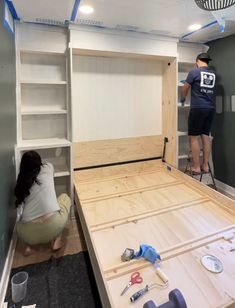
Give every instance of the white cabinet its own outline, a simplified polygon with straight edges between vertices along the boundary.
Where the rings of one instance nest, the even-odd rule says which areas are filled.
[[[182,62],[178,62],[178,168],[183,171],[184,171],[187,163],[188,153],[189,153],[188,136],[188,117],[190,106],[190,91],[188,94],[184,103],[183,105],[180,101],[181,97],[181,92],[184,81],[185,81],[190,70],[194,68],[195,64],[195,63]]]
[[[40,52],[25,50],[20,50],[20,74],[21,82],[38,83],[43,82],[62,83],[60,82],[66,83],[67,78],[66,75],[66,59],[65,54],[61,53],[49,52]]]
[[[66,52],[57,52],[43,51],[35,49],[19,49],[16,44],[17,66],[17,156],[18,168],[23,153],[29,150],[34,150],[38,152],[42,158],[43,162],[51,162],[55,170],[55,186],[57,194],[65,192],[71,195],[72,177],[72,173],[70,131],[70,105],[68,91],[68,57]]]
[[[19,90],[18,95],[18,109],[19,113],[18,120],[18,142],[20,143],[25,140],[60,138],[69,139],[68,128],[68,105],[67,94],[68,90],[67,79],[67,60],[66,53],[39,52],[27,50],[18,50],[18,86]]]

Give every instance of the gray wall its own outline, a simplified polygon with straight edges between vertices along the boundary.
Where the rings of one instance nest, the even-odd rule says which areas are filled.
[[[14,155],[14,146],[16,142],[16,110],[15,103],[16,99],[15,94],[15,62],[14,37],[4,28],[2,19],[3,13],[3,1],[0,1],[0,14],[1,18],[0,23],[0,278],[2,273],[12,234],[15,218],[15,214],[13,194],[13,188],[15,184],[15,169],[12,162],[12,158]]]
[[[213,60],[212,65],[215,69],[218,75],[217,82],[217,95],[222,96],[223,102],[222,113],[216,114],[212,130],[212,134],[214,138],[213,143],[213,158],[215,173],[215,178],[235,188],[235,111],[231,111],[231,96],[235,94],[235,35],[229,37],[211,42],[208,44],[210,48],[209,52]]]

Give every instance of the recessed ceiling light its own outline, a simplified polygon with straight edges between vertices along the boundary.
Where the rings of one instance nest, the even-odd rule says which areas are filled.
[[[92,14],[94,12],[94,8],[90,6],[86,5],[84,5],[80,7],[79,10],[81,13],[86,14]]]
[[[199,24],[193,24],[189,26],[188,29],[192,31],[195,31],[201,29],[202,26]]]

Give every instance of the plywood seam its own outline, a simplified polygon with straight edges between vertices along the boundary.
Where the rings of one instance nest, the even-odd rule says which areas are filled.
[[[178,244],[166,249],[159,252],[161,256],[162,261],[167,260],[190,251],[201,247],[218,240],[223,238],[225,232],[232,230],[235,234],[235,224],[233,224],[210,234],[191,240]],[[125,274],[133,272],[144,268],[150,266],[154,266],[146,260],[134,260],[125,263],[121,263],[110,268],[103,270],[106,280],[111,280],[115,278],[119,277]],[[122,272],[118,272],[119,269]],[[127,268],[127,270],[124,269]]]
[[[227,216],[229,212],[230,215],[231,214],[235,219],[235,210],[231,209],[225,205],[221,204],[217,201],[216,200],[216,199],[211,198],[211,202],[214,202],[221,210],[223,209],[226,213],[227,214],[223,216]]]
[[[93,198],[82,199],[80,198],[81,203],[82,201],[82,205],[89,203],[106,200],[108,199],[119,198],[123,196],[131,195],[133,194],[140,193],[140,194],[147,191],[157,190],[162,188],[169,187],[173,185],[176,185],[183,184],[183,182],[179,180],[176,180],[176,181],[159,185],[155,185],[142,188],[134,189],[124,192],[122,192],[111,194],[105,196],[105,195],[99,197]]]
[[[228,297],[229,297],[230,301],[228,303],[226,300],[226,303],[224,298],[224,303],[219,305],[219,306],[214,307],[217,308],[234,308],[234,305],[230,307],[230,305],[234,304],[235,302],[235,297],[231,296],[227,291],[225,292]]]
[[[106,182],[119,179],[124,179],[134,177],[140,175],[146,175],[153,174],[164,170],[162,169],[164,168],[158,167],[158,169],[151,171],[142,171],[131,174],[132,173],[128,174],[128,173],[124,175],[104,177],[101,178],[103,179],[95,180],[89,180],[85,181],[77,179],[75,179],[75,183],[81,187],[82,185],[93,184],[99,183]],[[77,171],[78,173],[80,172],[78,171]],[[76,178],[76,176],[74,177]],[[75,172],[76,174],[76,171]]]
[[[140,170],[137,172],[125,172],[125,174],[115,176],[111,175],[111,176],[102,177],[102,179],[92,180],[83,180],[79,179],[79,173],[83,173],[87,171],[84,170],[80,171],[75,171],[75,173],[78,173],[78,179],[75,179],[75,185],[91,184],[95,183],[104,182],[111,180],[119,179],[124,178],[132,177],[140,175],[145,175],[152,174],[163,171],[167,171],[167,174],[170,174],[171,177],[178,180],[179,178],[177,175],[173,174],[171,174],[171,170],[165,169],[165,165],[159,165],[159,163],[155,162],[157,167],[153,166],[154,170],[146,171],[148,170]],[[127,164],[123,165],[121,166],[127,166],[125,165]]]
[[[174,245],[164,250],[160,251],[159,252],[160,255],[170,252],[183,247],[187,245],[190,245],[194,243],[202,240],[207,238],[221,233],[226,232],[230,230],[235,228],[235,224],[233,224],[221,229],[206,235],[181,243]],[[132,261],[124,263],[120,263],[117,265],[108,269],[104,270],[104,273],[111,272],[115,270],[127,267],[130,265],[135,264],[139,262],[138,260],[132,260]],[[144,263],[148,264],[147,260],[146,262],[145,260]]]
[[[171,205],[161,210],[151,210],[144,213],[146,214],[141,214],[120,219],[114,220],[110,222],[102,223],[94,225],[89,225],[91,232],[95,232],[110,228],[112,228],[125,224],[133,222],[136,223],[140,220],[159,215],[169,212],[184,208],[186,207],[195,206],[202,203],[209,201],[208,198],[201,197],[196,200],[190,202],[180,203],[182,204]]]
[[[177,179],[184,180],[184,184],[193,189],[201,194],[202,194],[202,192],[208,196],[208,198],[214,199],[212,200],[218,202],[219,202],[218,199],[223,199],[223,202],[227,203],[232,206],[234,207],[235,205],[234,201],[226,196],[217,191],[214,190],[201,182],[200,182],[194,178],[193,178],[188,175],[187,175],[176,169],[171,166],[170,166],[174,175]]]
[[[227,212],[233,215],[235,215],[235,208],[233,209],[228,206],[225,205],[220,203],[216,198],[211,196],[207,195],[208,199],[212,202],[215,203],[218,207],[222,208]],[[185,183],[185,185],[192,189],[193,189],[199,193],[201,193],[200,189],[196,187],[193,186],[193,184]]]
[[[105,178],[110,178],[115,176],[119,177],[120,176],[122,177],[126,175],[138,175],[142,173],[156,171],[154,170],[165,171],[163,167],[162,161],[158,160],[153,160],[155,161],[149,161],[134,163],[115,166],[109,167],[104,167],[96,169],[96,168],[85,170],[75,171],[77,174],[78,181],[75,180],[75,182],[83,184],[84,183]]]

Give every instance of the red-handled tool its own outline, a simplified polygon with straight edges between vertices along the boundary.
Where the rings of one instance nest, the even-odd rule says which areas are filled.
[[[139,284],[143,282],[143,278],[141,277],[139,272],[136,272],[132,274],[130,280],[128,284],[124,289],[121,294],[121,296],[134,284]]]

